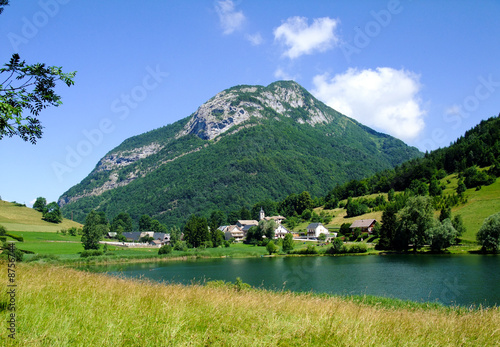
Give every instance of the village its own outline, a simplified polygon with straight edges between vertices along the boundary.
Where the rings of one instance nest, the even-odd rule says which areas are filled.
[[[236,224],[220,226],[218,229],[224,233],[224,237],[226,241],[239,242],[244,242],[250,228],[255,227],[259,227],[259,222],[266,221],[273,221],[275,226],[274,233],[274,239],[284,239],[287,234],[293,234],[293,240],[307,242],[316,242],[320,240],[329,242],[338,236],[338,232],[332,232],[321,223],[310,223],[307,227],[305,232],[290,231],[281,223],[287,219],[281,215],[275,216],[266,216],[262,207],[259,214],[259,221],[255,220],[238,220]],[[104,243],[121,247],[142,248],[148,247],[153,248],[158,248],[164,245],[170,244],[170,234],[166,233],[150,231],[136,231],[132,232],[124,232],[123,235],[127,241],[116,242],[110,241],[101,241]],[[374,219],[362,219],[355,220],[349,228],[353,233],[356,228],[363,233],[371,234],[377,221]],[[106,239],[114,239],[117,235],[113,232],[108,232]],[[183,239],[183,234],[180,238]]]

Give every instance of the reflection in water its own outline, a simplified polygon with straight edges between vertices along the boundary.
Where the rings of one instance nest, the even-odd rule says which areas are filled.
[[[399,298],[404,300],[440,302],[446,305],[481,305],[491,306],[500,303],[500,290],[498,290],[500,257],[476,255],[463,256],[443,255],[391,255],[387,256],[305,257],[283,257],[232,259],[208,259],[160,263],[143,263],[108,266],[96,266],[85,268],[89,270],[136,278],[142,277],[162,282],[191,283],[203,283],[210,280],[221,280],[234,282],[237,277],[253,286],[276,290],[286,290],[348,295],[372,295]]]

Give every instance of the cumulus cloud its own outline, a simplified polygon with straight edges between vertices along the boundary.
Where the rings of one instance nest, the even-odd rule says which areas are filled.
[[[278,79],[279,80],[295,80],[295,77],[291,75],[285,71],[280,67],[278,67],[276,71],[274,73],[274,77]]]
[[[245,21],[245,17],[242,11],[236,11],[235,6],[232,0],[221,0],[216,3],[215,9],[219,17],[220,23],[223,29],[223,34],[231,34],[236,30],[240,29]]]
[[[311,54],[317,51],[322,52],[332,48],[339,42],[339,37],[334,33],[339,21],[327,17],[314,19],[312,24],[308,26],[308,19],[304,17],[290,17],[283,24],[274,30],[274,34],[275,40],[281,42],[288,48],[283,54],[293,59],[305,54]]]
[[[257,33],[252,35],[247,33],[246,38],[253,46],[257,46],[263,43],[263,39],[260,33]]]
[[[336,75],[332,78],[325,74],[315,76],[313,80],[314,86],[313,94],[329,106],[344,114],[357,120],[363,124],[380,130],[406,141],[413,140],[423,131],[425,123],[423,119],[425,112],[422,107],[419,95],[421,87],[418,75],[409,71],[383,67],[372,70],[359,70],[351,68],[344,73]]]

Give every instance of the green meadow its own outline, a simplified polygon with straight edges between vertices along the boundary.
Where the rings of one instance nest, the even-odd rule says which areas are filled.
[[[8,337],[9,331],[4,328],[0,329],[0,338],[3,346],[246,346],[496,346],[500,338],[500,308],[478,308],[474,309],[441,307],[435,304],[412,304],[396,300],[367,297],[340,297],[249,289],[234,284],[215,282],[204,285],[184,285],[154,283],[149,281],[126,279],[85,272],[63,267],[35,264],[18,264],[16,275],[18,287],[15,340]],[[5,326],[9,312],[4,309],[1,325]],[[9,299],[5,291],[0,294],[0,301],[4,303]]]

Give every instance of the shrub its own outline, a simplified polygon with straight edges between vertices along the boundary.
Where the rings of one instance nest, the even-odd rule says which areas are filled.
[[[85,258],[95,256],[102,256],[103,254],[103,252],[99,250],[95,250],[91,249],[92,250],[83,250],[85,251],[81,252],[80,257]]]
[[[348,253],[363,253],[367,252],[367,247],[365,243],[355,243],[348,247],[345,252]]]
[[[278,249],[278,248],[274,243],[273,241],[269,241],[266,246],[266,250],[268,251],[269,255],[272,255],[273,253],[277,253]]]
[[[235,283],[235,289],[238,291],[250,289],[252,287],[248,284],[243,282],[240,277],[237,277]]]
[[[13,248],[9,247],[13,244],[8,245],[5,241],[3,244],[3,252],[1,253],[1,257],[9,259],[10,257],[14,257],[16,262],[21,262],[23,259],[24,253],[16,247],[15,248],[15,244]]]
[[[188,247],[187,247],[186,243],[179,240],[180,241],[176,241],[174,245],[174,250],[179,251],[187,251]]]
[[[307,248],[303,248],[295,251],[290,253],[294,254],[318,254],[318,252],[314,245],[308,245]]]
[[[172,251],[172,247],[169,245],[164,245],[160,247],[158,253],[159,255],[170,254]]]
[[[336,254],[341,253],[342,247],[343,247],[343,243],[341,239],[340,238],[336,238],[332,241],[332,245],[331,247],[327,249],[326,253],[329,254]]]
[[[22,236],[18,236],[8,233],[7,233],[4,235],[12,238],[20,242],[24,242],[24,238]]]

